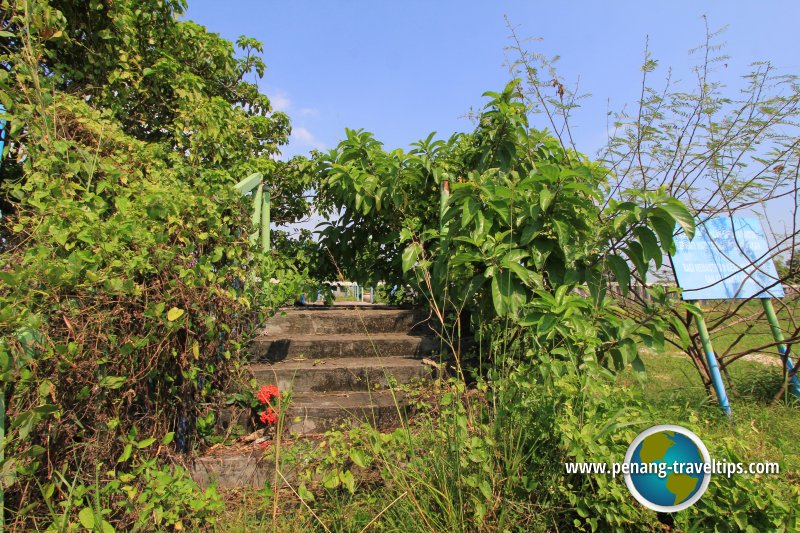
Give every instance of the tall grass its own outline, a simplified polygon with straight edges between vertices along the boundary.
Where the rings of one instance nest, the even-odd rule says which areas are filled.
[[[258,493],[242,492],[240,505],[232,506],[220,529],[363,532],[367,530],[417,532],[461,531],[662,530],[665,524],[687,530],[734,529],[741,523],[758,529],[798,527],[797,513],[780,502],[800,503],[797,476],[790,468],[799,462],[786,456],[767,457],[755,448],[766,439],[785,450],[792,435],[800,439],[800,426],[768,425],[770,418],[787,419],[758,397],[756,379],[746,383],[754,393],[742,396],[749,408],[731,422],[708,403],[707,395],[684,359],[664,354],[644,355],[650,374],[615,374],[581,365],[576,358],[553,359],[548,353],[527,349],[516,340],[508,323],[487,320],[468,363],[460,346],[463,305],[443,305],[429,298],[432,319],[442,339],[442,359],[450,368],[450,376],[421,389],[399,387],[418,409],[408,418],[400,416],[400,428],[385,434],[367,425],[328,433],[311,456],[302,459],[311,465],[304,477],[289,479],[281,473],[279,482]],[[707,496],[689,510],[669,518],[645,509],[633,500],[621,478],[565,475],[564,462],[619,462],[638,431],[659,423],[675,423],[689,427],[704,438],[714,457],[779,460],[789,473],[775,478],[714,478]],[[353,473],[357,481],[349,488],[338,476]],[[419,290],[424,294],[433,294],[424,277]],[[399,414],[404,412],[399,393],[395,398]]]

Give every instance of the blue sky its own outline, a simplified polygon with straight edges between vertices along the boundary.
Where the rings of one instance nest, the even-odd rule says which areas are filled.
[[[541,38],[529,47],[548,56],[560,55],[559,71],[566,82],[580,81],[581,90],[592,94],[573,120],[579,150],[592,154],[605,141],[606,111],[636,101],[644,45],[647,35],[662,76],[670,65],[678,77],[688,79],[698,58],[687,53],[704,39],[704,13],[712,30],[728,26],[721,39],[730,58],[722,76],[734,83],[752,61],[768,59],[787,72],[800,72],[800,30],[800,1],[699,1],[639,2],[444,1],[426,2],[306,1],[286,2],[231,0],[225,1],[189,0],[188,17],[231,40],[243,34],[260,39],[265,45],[266,76],[258,82],[276,107],[289,113],[294,129],[290,146],[284,148],[284,156],[307,153],[311,148],[333,148],[347,127],[371,130],[388,148],[403,147],[435,130],[442,136],[473,129],[464,114],[483,105],[482,92],[501,89],[511,77],[504,65],[509,33],[504,16],[508,17],[522,36]]]
[[[233,41],[242,34],[263,41],[267,73],[258,83],[277,109],[288,112],[294,129],[289,146],[283,148],[283,158],[337,146],[346,127],[370,130],[389,149],[404,147],[434,131],[444,138],[457,131],[471,131],[474,126],[464,115],[483,106],[482,92],[502,89],[511,77],[505,64],[510,42],[506,16],[523,37],[536,38],[527,48],[549,57],[559,55],[558,70],[562,80],[571,85],[580,81],[580,91],[592,94],[574,115],[572,125],[578,150],[593,156],[606,142],[607,112],[635,104],[640,90],[644,45],[648,38],[652,56],[660,62],[652,80],[662,80],[670,67],[674,78],[694,81],[692,67],[702,59],[688,52],[705,40],[705,14],[711,31],[727,27],[717,42],[725,45],[722,53],[731,56],[717,75],[734,90],[752,62],[768,60],[783,73],[800,73],[800,4],[797,0],[759,1],[588,1],[568,2],[516,1],[411,1],[407,2],[353,1],[306,1],[284,2],[244,0],[190,0],[187,17]],[[784,198],[769,208],[777,233],[790,229],[792,198]],[[533,117],[533,126],[547,127],[544,117]],[[314,217],[298,227],[313,228],[319,220]]]

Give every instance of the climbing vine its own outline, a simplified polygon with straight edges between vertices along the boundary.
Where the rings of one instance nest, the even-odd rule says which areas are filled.
[[[278,164],[271,158],[290,133],[286,115],[272,112],[268,99],[243,77],[249,72],[263,74],[259,42],[241,38],[237,55],[233,44],[190,22],[178,21],[183,2],[99,2],[79,3],[37,1],[0,2],[0,99],[11,127],[2,170],[0,237],[0,380],[7,406],[5,455],[2,465],[6,509],[20,529],[33,529],[32,522],[53,511],[55,503],[65,501],[64,525],[78,518],[81,524],[112,522],[126,531],[141,515],[151,520],[156,508],[163,525],[186,519],[186,511],[171,511],[158,499],[159,481],[174,473],[157,473],[158,456],[199,447],[215,428],[215,411],[243,376],[241,350],[256,326],[272,308],[295,296],[305,277],[291,261],[291,243],[281,242],[285,255],[264,255],[249,245],[249,208],[231,186],[253,170],[264,171],[269,186]],[[107,514],[93,516],[88,486],[119,486],[119,478],[142,489],[142,499],[126,504],[110,491]],[[287,179],[274,190],[275,219],[285,222],[304,215],[309,207],[294,199],[294,190],[304,186]],[[196,491],[180,472],[173,474],[175,490]],[[202,522],[206,500],[199,496],[196,519]]]

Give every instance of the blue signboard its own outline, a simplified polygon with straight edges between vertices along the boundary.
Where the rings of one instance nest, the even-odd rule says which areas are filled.
[[[686,300],[765,298],[779,298],[785,295],[770,255],[766,236],[758,219],[747,217],[722,217],[707,220],[698,226],[693,240],[689,240],[683,232],[675,237],[676,252],[671,258],[678,286],[683,289],[682,298]]]

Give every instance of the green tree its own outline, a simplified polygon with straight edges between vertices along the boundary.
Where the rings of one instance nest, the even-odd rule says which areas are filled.
[[[605,168],[528,125],[528,111],[515,80],[500,93],[486,92],[489,99],[473,132],[452,137],[448,142],[434,140],[432,134],[407,154],[400,151],[385,152],[369,133],[350,131],[338,148],[320,159],[320,198],[342,217],[323,231],[320,242],[339,261],[344,275],[370,273],[401,284],[402,276],[434,307],[444,326],[446,314],[471,309],[477,330],[501,323],[515,327],[511,337],[526,336],[530,326],[536,326],[533,343],[555,355],[574,339],[587,339],[571,328],[593,329],[596,344],[575,350],[577,358],[593,358],[617,369],[631,363],[639,365],[637,344],[660,345],[664,324],[652,309],[635,318],[616,309],[606,297],[609,279],[616,279],[626,293],[632,276],[629,261],[644,273],[651,262],[660,266],[663,253],[673,248],[672,233],[676,222],[691,234],[695,224],[686,207],[663,191],[626,190],[632,201],[603,203],[610,189]],[[440,212],[439,187],[448,180],[452,193]],[[572,291],[585,290],[591,298],[573,296]]]
[[[433,140],[433,135],[415,144],[409,153],[397,149],[387,153],[369,131],[347,129],[345,140],[327,154],[318,154],[313,162],[318,186],[316,205],[320,213],[333,219],[320,231],[319,275],[336,280],[340,273],[347,279],[368,285],[382,280],[390,285],[403,285],[406,279],[402,272],[401,255],[403,247],[400,237],[401,230],[409,225],[420,230],[438,225],[439,215],[438,197],[443,171],[454,163],[451,153],[459,143],[459,136],[454,136],[447,143]]]
[[[720,71],[728,66],[718,41],[721,32],[707,31],[704,41],[693,51],[697,61],[689,74],[677,76],[669,69],[660,81],[654,81],[660,65],[646,47],[641,67],[642,79],[638,100],[609,115],[607,145],[598,152],[597,159],[607,171],[610,188],[603,203],[637,201],[628,191],[661,189],[687,206],[700,227],[710,217],[759,216],[772,238],[768,241],[768,257],[775,262],[798,246],[798,173],[800,166],[797,113],[800,108],[800,85],[796,74],[779,70],[767,60],[754,64],[740,76],[740,83],[727,85],[720,81]],[[513,58],[510,71],[525,81],[520,92],[529,108],[548,122],[562,146],[573,148],[572,114],[586,95],[576,94],[558,74],[554,61],[527,49],[510,23]],[[711,337],[722,347],[716,351],[719,366],[727,376],[727,367],[747,354],[778,350],[776,341],[753,343],[754,334],[769,328],[762,306],[739,300],[705,302]],[[666,340],[675,348],[688,353],[710,393],[712,380],[693,313],[680,304],[668,261],[665,268],[669,282],[650,291],[642,290],[615,296],[632,316],[639,316],[656,302],[663,306],[661,314],[669,320],[671,333]],[[792,297],[777,301],[780,316],[788,318],[784,334],[788,345],[800,341],[800,330],[794,322],[800,300]],[[629,262],[634,281],[642,288],[646,280],[648,266]],[[778,209],[786,214],[783,229],[774,218]],[[775,281],[790,282],[788,270]],[[663,298],[665,287],[671,293]]]
[[[258,41],[242,36],[234,44],[190,21],[179,20],[187,4],[183,1],[150,0],[143,2],[94,0],[87,2],[61,1],[31,3],[27,16],[41,42],[40,69],[54,89],[87,101],[94,109],[102,110],[119,123],[123,132],[137,139],[162,146],[166,163],[180,172],[188,185],[201,178],[234,184],[251,172],[263,172],[272,191],[274,223],[292,222],[311,213],[302,193],[308,188],[307,173],[293,171],[298,164],[274,161],[281,145],[286,144],[291,129],[286,114],[273,111],[268,97],[260,92],[254,80],[264,75],[266,67],[260,55],[264,48]],[[20,32],[24,26],[16,2],[5,0],[0,21],[6,35],[2,37],[0,64],[9,83],[14,83],[16,58],[25,52]],[[11,136],[11,154],[3,174],[5,180],[20,174],[14,167],[16,149],[24,143],[25,133],[18,122]],[[9,113],[16,113],[10,100]]]
[[[7,399],[8,427],[4,464],[7,509],[16,513],[16,529],[33,529],[32,519],[69,496],[74,499],[63,511],[66,523],[88,523],[92,503],[88,487],[96,483],[95,463],[148,487],[135,502],[118,496],[119,481],[105,479],[108,520],[127,531],[140,511],[150,518],[153,507],[174,504],[157,501],[163,491],[148,451],[155,440],[186,450],[200,446],[212,430],[225,391],[239,385],[242,348],[267,311],[293,297],[303,280],[290,260],[260,254],[248,244],[250,213],[232,185],[252,171],[265,172],[276,204],[274,219],[290,221],[308,212],[308,206],[294,197],[305,179],[294,163],[278,164],[271,158],[290,133],[287,116],[270,111],[268,99],[243,77],[263,74],[259,43],[242,37],[238,54],[232,44],[193,23],[178,20],[184,3],[152,1],[62,2],[3,0],[0,4],[0,98],[11,127],[0,193],[10,209],[3,208],[0,247],[0,383]],[[189,527],[204,520],[203,511],[194,518],[167,510],[162,514]],[[289,169],[279,182],[276,169]]]

